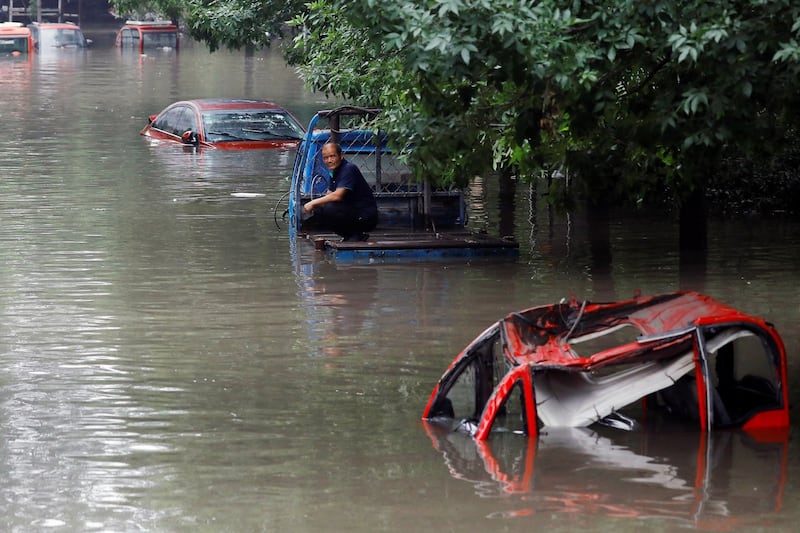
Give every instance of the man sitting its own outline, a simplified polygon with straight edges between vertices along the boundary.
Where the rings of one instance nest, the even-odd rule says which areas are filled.
[[[313,216],[313,222],[318,228],[330,229],[342,237],[344,242],[365,241],[369,238],[368,232],[376,227],[378,220],[377,204],[371,188],[356,165],[344,159],[340,144],[329,142],[322,147],[323,161],[331,172],[330,185],[327,193],[306,203],[303,207],[305,213]]]

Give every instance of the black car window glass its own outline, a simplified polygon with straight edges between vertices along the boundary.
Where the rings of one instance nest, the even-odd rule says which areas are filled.
[[[170,120],[171,110],[162,114],[155,119],[152,124],[152,128],[163,131],[168,131],[168,125]]]
[[[180,137],[185,132],[190,130],[194,132],[198,131],[193,110],[187,106],[182,106],[176,116],[174,133]]]
[[[20,37],[0,38],[0,53],[7,54],[15,52],[28,53],[28,42],[27,37],[21,36]]]
[[[175,107],[165,112],[154,121],[153,126],[156,129],[172,134],[177,134],[179,118],[184,108],[182,107]]]

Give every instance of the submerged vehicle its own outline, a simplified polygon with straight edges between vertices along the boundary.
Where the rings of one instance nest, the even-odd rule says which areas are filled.
[[[78,25],[68,22],[34,22],[29,25],[35,46],[40,51],[44,51],[52,49],[62,49],[85,48],[92,44],[92,40],[86,38]]]
[[[478,440],[486,440],[493,431],[512,431],[534,436],[544,427],[586,427],[596,423],[632,430],[656,412],[697,425],[703,430],[737,427],[747,431],[783,431],[789,428],[786,352],[780,336],[770,323],[727,306],[707,296],[695,292],[682,291],[608,303],[566,301],[513,313],[489,327],[458,355],[435,386],[422,417],[471,434]]]
[[[288,200],[289,231],[291,236],[306,238],[338,259],[426,259],[469,256],[518,255],[518,244],[509,239],[495,238],[466,230],[467,215],[464,190],[452,187],[436,187],[428,180],[415,180],[410,169],[387,144],[389,136],[372,126],[380,109],[345,106],[335,109],[318,111],[310,121],[296,154]],[[379,222],[370,239],[362,242],[341,242],[323,228],[316,228],[303,214],[303,204],[327,192],[330,172],[322,160],[322,147],[329,142],[335,142],[341,146],[344,157],[358,167],[372,189],[377,202]]]
[[[34,43],[30,29],[17,22],[2,22],[0,25],[0,56],[24,56],[29,57],[34,50]]]
[[[179,27],[168,20],[143,21],[135,20],[128,20],[118,31],[115,41],[115,47],[143,54],[150,50],[178,50],[179,44]]]
[[[414,182],[411,178],[411,170],[386,146],[387,138],[385,134],[369,129],[368,123],[381,112],[377,109],[351,107],[341,107],[336,109],[319,111],[310,121],[305,137],[301,143],[295,160],[290,198],[291,230],[304,231],[304,222],[301,212],[304,203],[325,193],[328,188],[329,171],[322,160],[322,146],[330,141],[340,144],[345,158],[358,166],[367,181],[373,189],[378,203],[381,225],[418,227],[433,224],[440,228],[449,228],[463,225],[465,214],[464,194],[458,189],[441,189],[425,190],[425,184]]]
[[[202,98],[174,102],[157,114],[150,115],[145,126],[139,134],[155,141],[211,148],[236,150],[274,148],[296,148],[304,133],[303,127],[289,111],[275,103],[263,100],[228,98]]]

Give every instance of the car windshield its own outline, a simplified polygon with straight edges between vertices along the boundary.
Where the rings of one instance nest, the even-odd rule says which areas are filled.
[[[85,40],[81,31],[74,29],[49,29],[39,31],[39,49],[55,47],[81,47],[85,46]]]
[[[149,32],[145,31],[142,34],[144,48],[177,48],[177,33],[173,32]]]
[[[243,141],[255,141],[285,139],[301,139],[303,135],[303,127],[288,114],[279,110],[227,110],[204,113],[202,117],[206,139],[210,142]]]
[[[0,54],[10,54],[15,52],[26,53],[28,52],[28,38],[25,36],[20,36],[18,37],[0,37]]]

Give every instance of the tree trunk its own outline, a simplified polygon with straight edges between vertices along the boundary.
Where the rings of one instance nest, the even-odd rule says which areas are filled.
[[[616,299],[614,284],[612,277],[612,258],[610,228],[610,217],[609,208],[604,204],[589,202],[586,207],[587,233],[590,248],[591,258],[590,269],[592,277],[594,294],[593,299],[597,301],[612,301]]]
[[[515,212],[516,182],[512,170],[504,167],[499,174],[498,204],[499,204],[499,237],[512,236],[515,234]]]

